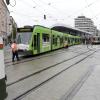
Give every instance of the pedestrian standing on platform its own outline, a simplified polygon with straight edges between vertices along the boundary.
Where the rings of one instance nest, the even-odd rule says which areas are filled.
[[[19,61],[18,53],[18,49],[16,41],[14,41],[11,46],[12,50],[12,61],[13,63],[16,55],[17,61]]]

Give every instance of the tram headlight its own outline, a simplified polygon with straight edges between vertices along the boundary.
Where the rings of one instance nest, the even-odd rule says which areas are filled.
[[[18,44],[18,50],[23,50],[27,51],[29,49],[29,45],[22,44]]]

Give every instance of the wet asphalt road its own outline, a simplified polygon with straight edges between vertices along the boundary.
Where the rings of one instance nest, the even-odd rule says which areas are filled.
[[[11,100],[15,99],[21,95],[24,95],[20,98],[17,99],[28,100],[63,100],[67,97],[66,96],[70,94],[73,89],[80,81],[84,76],[86,74],[90,71],[93,66],[94,65],[98,63],[96,59],[95,54],[100,53],[99,51],[100,47],[98,46],[92,46],[94,47],[89,49],[85,46],[83,45],[79,45],[77,46],[70,47],[67,49],[62,49],[52,52],[32,58],[24,58],[19,61],[19,63],[16,63],[16,61],[14,65],[12,62],[8,63],[10,64],[6,64],[6,73],[8,78],[7,82],[7,86],[8,96],[6,100]],[[5,52],[6,55],[5,62],[11,61],[11,57],[10,53]],[[8,54],[8,59],[7,57]]]

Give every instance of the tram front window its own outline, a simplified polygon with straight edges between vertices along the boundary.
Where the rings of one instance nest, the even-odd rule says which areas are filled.
[[[22,33],[18,33],[17,42],[20,43],[25,44],[29,44],[29,42],[31,38],[32,32],[20,32]]]

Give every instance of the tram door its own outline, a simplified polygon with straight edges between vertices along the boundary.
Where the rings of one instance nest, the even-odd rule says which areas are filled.
[[[34,50],[37,51],[37,54],[40,53],[40,33],[38,33],[34,35]]]
[[[40,53],[40,33],[37,33],[37,52]]]

